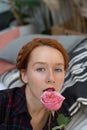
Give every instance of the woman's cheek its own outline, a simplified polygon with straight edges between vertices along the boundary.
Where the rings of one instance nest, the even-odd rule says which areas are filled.
[[[64,75],[58,78],[57,77],[56,87],[57,85],[57,90],[60,91],[61,90],[64,83]]]

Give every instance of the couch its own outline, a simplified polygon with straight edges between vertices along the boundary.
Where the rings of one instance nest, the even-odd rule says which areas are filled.
[[[58,40],[65,48],[69,54],[70,58],[69,68],[66,74],[66,75],[62,91],[60,92],[66,97],[65,101],[67,105],[67,107],[72,118],[72,120],[66,128],[66,130],[87,130],[87,38],[83,37],[84,36],[70,35],[59,35],[61,36],[53,35],[45,35],[33,34],[35,35],[24,36],[14,40],[14,41],[11,42],[0,51],[0,67],[3,66],[0,69],[0,90],[5,89],[10,89],[16,86],[19,87],[20,87],[24,84],[20,81],[19,77],[19,73],[15,66],[16,57],[20,48],[29,41],[34,38],[39,37],[49,37]]]

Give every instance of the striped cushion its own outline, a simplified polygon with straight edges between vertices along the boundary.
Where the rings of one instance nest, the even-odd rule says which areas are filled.
[[[5,87],[6,85],[6,88],[12,88],[17,87],[21,87],[23,84],[19,77],[19,71],[17,69],[13,69],[13,70],[8,71],[1,75],[0,78],[0,82],[4,84]]]
[[[66,75],[65,80],[64,86],[62,92],[63,94],[66,98],[65,102],[67,103],[68,108],[71,115],[71,116],[73,115],[80,109],[81,105],[81,104],[86,105],[87,105],[87,38],[85,39],[80,43],[79,44],[77,47],[73,48],[73,50],[69,53],[70,57],[70,62],[69,69]]]

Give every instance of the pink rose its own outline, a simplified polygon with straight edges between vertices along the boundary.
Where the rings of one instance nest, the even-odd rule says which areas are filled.
[[[46,91],[42,94],[41,99],[41,101],[45,108],[49,109],[50,110],[59,110],[60,109],[65,98],[59,93],[55,91]]]

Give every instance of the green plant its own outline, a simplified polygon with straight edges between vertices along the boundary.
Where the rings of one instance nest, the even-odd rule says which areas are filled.
[[[29,23],[30,19],[28,18],[32,18],[34,11],[34,9],[40,7],[41,1],[39,0],[8,0],[8,4],[10,5],[11,9],[12,12],[19,25],[23,25],[27,23]]]
[[[7,2],[4,1],[4,2],[3,1],[3,0],[0,1],[2,2],[6,4],[9,4],[10,6],[11,11],[13,15],[16,20],[15,19],[15,24],[19,26],[20,25],[30,24],[34,24],[37,29],[38,29],[38,33],[49,34],[50,32],[52,22],[51,21],[51,17],[49,9],[44,1],[45,0],[7,0]],[[13,20],[11,24],[14,24]]]

